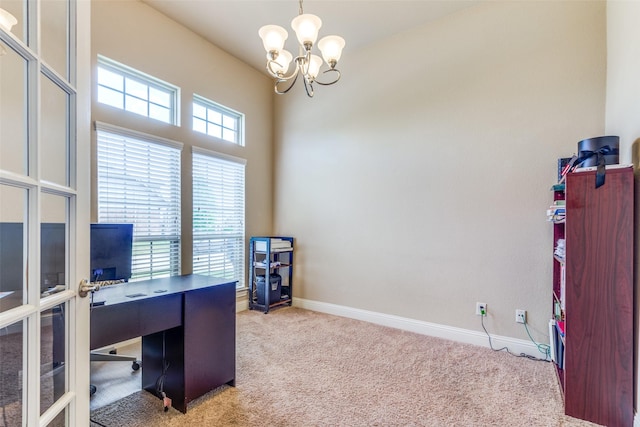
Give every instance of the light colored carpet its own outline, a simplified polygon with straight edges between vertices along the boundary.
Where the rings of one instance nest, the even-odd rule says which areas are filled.
[[[434,338],[345,318],[300,309],[291,307],[275,310],[266,315],[252,310],[237,315],[237,364],[236,387],[224,386],[191,403],[187,415],[172,409],[165,413],[159,400],[147,392],[141,391],[92,412],[92,419],[106,426],[368,426],[570,426],[581,427],[594,425],[564,415],[561,395],[551,364],[515,357],[485,348]]]

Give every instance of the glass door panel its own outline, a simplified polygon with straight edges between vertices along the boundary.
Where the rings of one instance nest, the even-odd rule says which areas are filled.
[[[69,57],[68,28],[69,24],[69,2],[65,0],[59,0],[55,1],[41,1],[41,34],[42,56],[45,62],[60,75],[68,80],[69,77],[68,69]]]
[[[43,311],[41,315],[41,357],[40,380],[40,413],[42,414],[46,410],[67,391],[67,384],[66,380],[67,376],[66,368],[67,352],[66,344],[67,330],[67,324],[65,314],[68,308],[68,303],[64,303],[56,306],[51,309]]]
[[[41,161],[41,175],[42,179],[65,186],[69,184],[68,174],[69,162],[69,94],[43,73],[42,77],[41,120],[41,143],[40,147]]]
[[[26,356],[23,344],[26,321],[21,321],[9,325],[0,329],[0,369],[0,409],[2,418],[0,418],[0,425],[7,426],[23,426],[23,403],[24,377]]]
[[[67,223],[68,213],[68,201],[66,197],[43,193],[41,199],[42,216],[41,225],[41,257],[40,280],[40,291],[43,298],[54,294],[66,289],[68,273],[67,268],[67,255],[68,229]]]
[[[0,169],[26,175],[28,173],[27,166],[27,94],[26,87],[27,61],[6,44],[0,40]]]
[[[66,407],[65,410],[57,415],[47,426],[48,427],[65,427],[66,425],[67,413],[68,411]]]
[[[27,190],[7,185],[0,185],[0,226],[0,313],[22,305],[26,296],[24,292],[26,275],[26,247],[25,243],[27,234],[26,229],[26,212]]]
[[[10,32],[24,43],[27,43],[26,8],[26,3],[20,0],[0,0],[0,8],[7,12],[16,19],[17,22],[12,26]]]

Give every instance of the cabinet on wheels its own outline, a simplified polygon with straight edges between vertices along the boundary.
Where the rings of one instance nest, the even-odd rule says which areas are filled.
[[[550,328],[552,355],[564,399],[565,414],[606,426],[632,426],[634,383],[633,363],[634,321],[633,272],[634,244],[634,176],[632,167],[606,167],[604,184],[596,189],[596,171],[591,168],[579,169],[566,175],[566,187],[554,186],[554,204],[548,213],[554,228],[553,310]],[[560,207],[566,206],[564,218]]]
[[[269,237],[251,237],[249,251],[250,255],[249,268],[249,310],[260,310],[266,313],[272,308],[285,305],[292,305],[294,237],[268,236]]]

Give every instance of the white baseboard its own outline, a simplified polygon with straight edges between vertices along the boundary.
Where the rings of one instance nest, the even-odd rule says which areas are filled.
[[[475,331],[417,320],[403,317],[370,311],[293,297],[293,306],[315,311],[365,321],[372,323],[426,335],[490,348],[488,337],[484,332]],[[507,347],[511,353],[518,354],[522,353],[539,358],[543,358],[543,354],[539,352],[537,346],[529,341],[491,334],[491,338],[494,349]]]
[[[249,308],[249,306],[248,299],[246,298],[238,299],[240,298],[236,299],[236,313],[239,312],[250,309]]]
[[[640,427],[640,413],[636,413],[634,417],[634,427]]]

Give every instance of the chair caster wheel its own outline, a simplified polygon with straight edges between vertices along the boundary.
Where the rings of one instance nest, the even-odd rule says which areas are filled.
[[[135,360],[132,364],[132,370],[136,371],[140,369],[141,365],[136,361]]]

